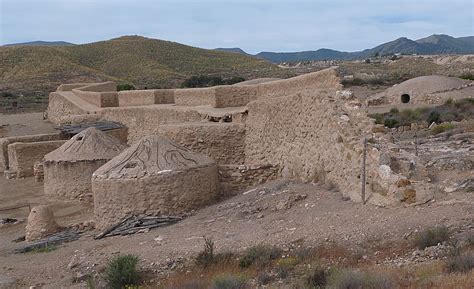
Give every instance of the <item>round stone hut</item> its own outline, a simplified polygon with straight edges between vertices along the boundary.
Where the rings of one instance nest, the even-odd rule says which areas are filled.
[[[116,139],[93,127],[84,130],[74,136],[57,149],[44,156],[44,190],[46,195],[62,198],[74,199],[91,200],[92,196],[91,179],[93,172],[101,166],[124,150],[126,146]]]
[[[209,204],[215,200],[218,194],[218,175],[216,163],[207,156],[193,152],[172,142],[164,137],[156,135],[146,137],[137,142],[97,170],[92,176],[92,185],[94,200],[94,211],[97,228],[102,229],[119,222],[126,217],[133,215],[178,215]]]

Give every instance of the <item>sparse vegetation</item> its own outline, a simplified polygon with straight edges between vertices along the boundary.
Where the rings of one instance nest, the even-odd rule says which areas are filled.
[[[453,124],[449,123],[443,123],[436,126],[431,129],[432,134],[436,135],[437,134],[450,130],[454,129],[456,127]]]
[[[121,84],[117,84],[117,91],[118,91],[135,90],[136,88],[132,84],[124,83],[119,83]]]
[[[258,245],[248,248],[242,257],[239,262],[239,266],[242,268],[246,268],[255,265],[261,267],[270,264],[268,263],[280,257],[281,253],[281,249],[274,246],[266,245]]]
[[[474,81],[474,74],[470,73],[465,73],[461,75],[460,74],[459,78],[466,79],[466,80],[470,80]]]
[[[453,273],[457,272],[464,273],[468,272],[473,269],[474,269],[474,255],[472,254],[466,254],[464,255],[460,255],[454,256],[447,260],[446,265],[446,269],[449,273]]]
[[[401,126],[408,126],[414,123],[426,122],[427,124],[435,123],[439,124],[444,122],[461,121],[467,119],[474,119],[474,100],[469,98],[467,99],[463,99],[457,100],[449,99],[442,105],[432,108],[422,108],[398,110],[397,108],[393,108],[387,113],[370,115],[370,117],[374,118],[377,124],[383,124],[387,127],[394,128]]]
[[[424,249],[428,247],[437,245],[438,243],[442,243],[446,241],[450,238],[450,233],[447,227],[443,226],[437,226],[439,227],[434,227],[426,229],[416,234],[414,241],[414,245],[419,249]]]
[[[137,266],[139,259],[137,256],[131,255],[121,255],[113,258],[107,265],[105,272],[105,280],[107,284],[110,288],[117,289],[121,289],[128,286],[138,285],[140,280],[140,276],[138,271]]]
[[[202,75],[198,76],[193,76],[185,80],[181,85],[182,88],[188,88],[209,87],[221,85],[231,85],[240,82],[245,81],[245,78],[241,77],[234,77],[226,79],[221,78],[223,77],[217,76],[213,76]]]
[[[330,288],[339,289],[355,289],[359,288],[370,289],[385,289],[394,288],[394,284],[391,278],[385,275],[372,272],[361,272],[349,269],[342,269],[340,270],[336,270],[330,274],[328,284]]]
[[[35,248],[30,251],[33,253],[47,253],[53,251],[57,249],[57,246],[53,245],[48,245],[43,247],[37,248]]]
[[[244,277],[230,274],[225,274],[216,277],[213,279],[211,289],[244,289],[248,288],[247,282],[246,281]]]
[[[310,274],[306,276],[305,285],[306,289],[321,289],[326,288],[326,285],[328,281],[328,271],[318,266],[316,268],[312,270]]]

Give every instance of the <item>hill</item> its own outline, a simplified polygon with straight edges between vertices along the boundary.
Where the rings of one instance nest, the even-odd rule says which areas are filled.
[[[39,91],[45,93],[55,89],[58,84],[63,83],[82,81],[98,81],[113,80],[132,83],[139,88],[174,87],[190,76],[204,74],[224,77],[241,76],[246,78],[276,76],[282,76],[286,73],[276,66],[263,60],[234,53],[202,49],[188,46],[177,43],[135,36],[127,36],[109,40],[84,45],[64,46],[18,46],[0,47],[0,91]]]
[[[233,48],[219,48],[213,49],[219,51],[231,52],[245,55],[250,55],[243,50],[237,47]]]
[[[417,54],[421,55],[438,54],[467,54],[474,53],[474,36],[454,38],[448,35],[439,35],[435,34],[428,37],[414,41],[405,37],[400,38],[377,46],[373,48],[355,52],[344,52],[328,49],[321,49],[313,51],[295,52],[284,52],[280,53],[274,52],[262,52],[256,55],[257,57],[268,60],[275,63],[284,62],[307,61],[330,60],[351,60],[371,57],[377,54],[382,55],[388,55],[400,53],[403,54]]]
[[[32,42],[27,42],[10,44],[2,45],[7,47],[10,46],[68,46],[77,45],[75,44],[63,41],[30,41]]]

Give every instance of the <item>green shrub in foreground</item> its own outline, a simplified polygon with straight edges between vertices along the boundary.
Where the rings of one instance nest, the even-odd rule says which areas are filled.
[[[105,272],[105,280],[109,288],[120,289],[125,287],[129,285],[138,285],[140,278],[139,273],[137,269],[137,265],[139,260],[138,256],[130,255],[115,256],[107,265]]]
[[[468,255],[461,255],[455,256],[447,260],[446,265],[446,270],[450,273],[460,272],[461,273],[466,273],[474,269],[474,255],[470,254],[466,254]]]
[[[213,279],[211,289],[244,289],[248,288],[248,286],[246,281],[243,277],[230,274],[224,274],[226,275],[221,275],[216,277]]]
[[[425,230],[418,233],[415,237],[414,241],[414,245],[419,249],[424,249],[428,247],[437,245],[438,243],[442,243],[446,241],[450,238],[450,234],[448,229],[444,226],[439,226],[437,227],[429,228]]]
[[[254,264],[258,266],[263,266],[267,265],[271,261],[277,259],[281,254],[281,250],[275,246],[263,245],[257,245],[247,249],[244,255],[240,260],[239,265],[241,268],[245,268],[249,267]]]
[[[329,277],[328,282],[329,288],[340,289],[357,289],[361,288],[368,289],[387,289],[394,288],[394,283],[392,279],[388,276],[371,272],[361,272],[353,270],[347,269],[343,269],[341,270],[337,270],[331,273]]]

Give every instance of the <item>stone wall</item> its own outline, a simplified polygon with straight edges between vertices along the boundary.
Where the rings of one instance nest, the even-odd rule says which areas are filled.
[[[317,80],[321,85],[322,89],[314,89],[317,83],[313,84],[313,89],[282,97],[259,99],[248,104],[249,111],[246,123],[246,163],[268,163],[280,166],[284,177],[301,179],[307,181],[322,182],[337,186],[344,194],[355,200],[360,200],[360,181],[362,142],[364,135],[370,136],[373,123],[357,106],[349,106],[347,101],[340,99],[336,91],[341,88],[334,72],[323,71],[320,75],[314,73],[312,78],[303,78],[303,83]],[[378,166],[376,154],[373,161],[368,161],[369,169],[369,176],[373,175]],[[278,95],[277,89],[273,94]],[[287,90],[294,89],[287,86]]]
[[[33,171],[34,163],[43,159],[44,155],[56,149],[66,142],[63,140],[53,140],[51,141],[43,141],[28,143],[24,143],[18,142],[9,144],[8,147],[9,173],[14,173],[16,177],[20,177],[33,176]]]
[[[48,118],[51,122],[58,124],[61,123],[66,123],[70,116],[77,115],[83,115],[88,113],[84,110],[72,103],[64,97],[61,93],[57,92],[53,92],[49,94],[48,110],[47,108]]]
[[[228,197],[234,195],[239,192],[250,187],[268,182],[269,181],[277,179],[280,175],[280,170],[278,166],[268,165],[219,165],[218,167],[221,197]]]
[[[243,124],[231,123],[199,122],[184,123],[165,125],[159,127],[158,133],[168,138],[174,142],[193,151],[204,154],[210,157],[219,164],[242,164],[245,158],[244,154],[245,146],[245,128]]]
[[[82,91],[104,92],[113,92],[117,91],[117,85],[115,82],[110,81],[110,82],[95,83],[89,84],[85,84],[77,89],[81,90]]]
[[[199,88],[177,89],[174,92],[174,98],[176,105],[189,106],[194,106],[209,105],[214,106],[215,102],[215,89],[212,87],[208,88]]]

